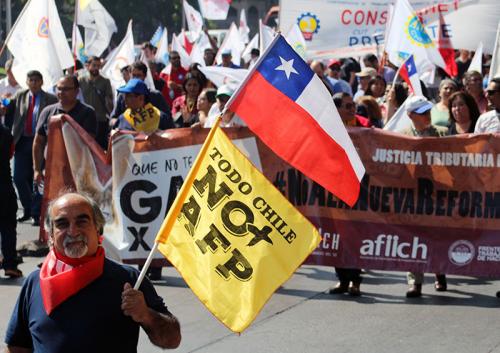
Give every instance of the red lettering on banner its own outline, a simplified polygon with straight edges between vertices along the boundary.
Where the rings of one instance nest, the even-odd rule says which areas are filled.
[[[346,19],[345,15],[347,14],[349,15],[353,13],[349,10],[345,10],[342,12],[341,19],[342,23],[346,25],[350,24],[351,22],[350,20],[346,20]]]
[[[345,25],[349,25],[353,23],[357,25],[382,25],[386,24],[387,20],[387,10],[381,12],[377,11],[367,10],[369,11],[360,10],[356,10],[354,13],[350,10],[344,10],[341,15],[341,22]]]

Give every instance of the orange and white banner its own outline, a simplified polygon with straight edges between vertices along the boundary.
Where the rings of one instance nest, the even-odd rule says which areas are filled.
[[[307,262],[332,266],[390,270],[411,270],[425,272],[500,276],[500,135],[489,134],[438,138],[415,138],[375,129],[351,128],[349,133],[366,169],[358,202],[351,208],[278,158],[246,128],[231,128],[224,131],[275,187],[317,227],[323,239]],[[71,187],[87,192],[97,199],[106,216],[105,238],[106,252],[131,263],[143,262],[152,246],[169,207],[175,198],[208,133],[208,129],[181,129],[169,130],[147,137],[141,134],[121,132],[113,136],[111,154],[106,155],[78,124],[66,117],[52,119],[50,126],[44,203],[57,196],[61,189]]]

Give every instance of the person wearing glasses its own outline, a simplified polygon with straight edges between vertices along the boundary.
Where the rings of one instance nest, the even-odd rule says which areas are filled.
[[[48,131],[49,121],[52,116],[60,114],[67,114],[87,131],[92,137],[96,138],[97,128],[97,120],[95,110],[90,106],[79,101],[77,97],[79,93],[79,82],[76,76],[70,75],[60,78],[56,85],[56,95],[59,102],[47,106],[41,112],[37,124],[33,147],[34,182],[39,186],[43,180],[43,172],[42,167],[44,159],[44,150],[47,144],[48,138]]]
[[[500,132],[500,77],[494,77],[489,83],[487,87],[486,95],[489,105],[494,109],[482,114],[479,118],[476,124],[474,132],[477,133],[496,133]]]

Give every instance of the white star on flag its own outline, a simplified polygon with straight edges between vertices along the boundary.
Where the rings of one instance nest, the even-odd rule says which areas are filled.
[[[282,64],[274,69],[277,70],[284,71],[286,75],[287,79],[289,79],[291,73],[299,74],[298,73],[294,68],[293,65],[294,59],[292,59],[288,61],[284,59],[280,56],[281,63]]]

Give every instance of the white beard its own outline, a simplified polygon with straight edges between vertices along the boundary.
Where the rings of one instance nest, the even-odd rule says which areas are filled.
[[[80,258],[86,255],[88,251],[87,239],[84,235],[80,235],[76,237],[70,236],[66,236],[63,243],[64,251],[66,257],[73,258]],[[76,245],[71,244],[77,242],[83,242],[82,244]]]

